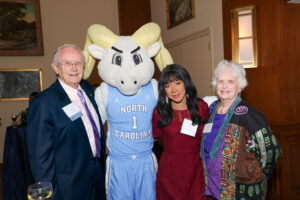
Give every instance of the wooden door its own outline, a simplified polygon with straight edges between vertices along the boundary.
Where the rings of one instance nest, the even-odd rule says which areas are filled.
[[[249,85],[242,93],[243,98],[250,104],[265,115],[274,134],[277,138],[284,153],[278,161],[275,173],[269,180],[268,189],[268,199],[288,200],[295,199],[300,199],[300,171],[297,169],[300,164],[300,118],[299,114],[300,110],[300,83],[299,79],[300,71],[300,4],[287,4],[285,0],[223,0],[223,18],[224,40],[224,51],[225,59],[231,60],[231,28],[230,13],[231,9],[253,5],[257,6],[258,56],[258,67],[253,69],[246,69],[247,77]]]
[[[151,9],[150,0],[120,0],[118,1],[119,9],[119,21],[120,35],[130,35],[134,33],[138,28],[147,23],[151,21]]]

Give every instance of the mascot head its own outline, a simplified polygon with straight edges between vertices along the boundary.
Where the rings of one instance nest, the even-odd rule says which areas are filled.
[[[160,29],[158,25],[154,23],[148,23],[135,32],[132,36],[117,36],[104,26],[95,24],[89,27],[88,31],[88,35],[84,50],[84,53],[87,59],[87,63],[85,69],[84,78],[88,78],[92,70],[95,63],[95,58],[100,60],[98,67],[98,72],[103,81],[112,86],[117,88],[123,95],[133,95],[137,93],[142,86],[150,82],[154,73],[154,64],[150,57],[154,57],[159,69],[163,69],[167,65],[173,63],[172,59],[168,51],[164,46],[160,34]]]

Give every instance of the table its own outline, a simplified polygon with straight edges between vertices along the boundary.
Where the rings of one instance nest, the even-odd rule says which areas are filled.
[[[21,199],[27,200],[26,194],[28,185],[32,184],[34,181],[30,168],[28,154],[26,139],[26,126],[8,126],[7,129],[5,138],[3,160],[3,179],[2,183],[3,187],[3,200],[23,200]]]

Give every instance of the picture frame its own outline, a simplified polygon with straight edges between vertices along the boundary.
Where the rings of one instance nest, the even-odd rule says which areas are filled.
[[[43,90],[42,79],[42,69],[37,68],[35,69],[0,69],[0,101],[7,101],[24,100],[28,100],[29,98],[30,93],[35,92],[40,92]]]
[[[195,12],[194,4],[194,0],[166,0],[166,4],[167,22],[167,28],[169,29],[174,27],[185,22],[186,21],[192,18],[194,18]]]
[[[42,29],[40,8],[40,4],[39,0],[0,0],[0,11],[1,15],[0,20],[0,56],[43,56],[44,54],[42,34]]]

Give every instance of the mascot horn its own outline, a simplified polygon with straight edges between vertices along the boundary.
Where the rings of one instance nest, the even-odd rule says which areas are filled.
[[[153,79],[154,69],[154,64],[150,57],[154,57],[155,61],[161,71],[166,65],[174,63],[168,51],[164,46],[162,40],[160,27],[154,23],[147,23],[139,29],[131,36],[117,36],[104,26],[96,24],[89,27],[86,42],[83,53],[86,57],[86,65],[84,74],[84,78],[89,78],[95,64],[95,59],[99,59],[98,72],[103,81],[99,87],[95,90],[95,98],[98,105],[103,123],[107,120],[108,131],[107,132],[107,145],[109,152],[106,162],[107,167],[106,172],[106,190],[108,199],[139,199],[152,200],[156,199],[155,194],[155,185],[157,162],[155,156],[152,152],[153,142],[151,121],[152,119],[152,112],[156,104],[158,95],[157,86],[157,81]]]

